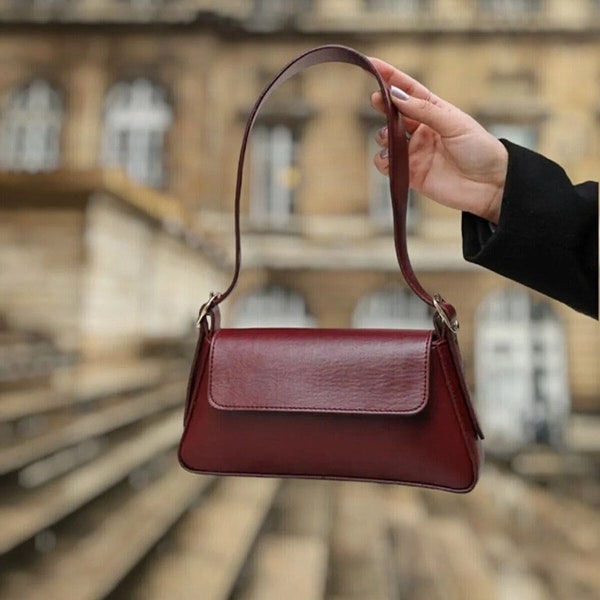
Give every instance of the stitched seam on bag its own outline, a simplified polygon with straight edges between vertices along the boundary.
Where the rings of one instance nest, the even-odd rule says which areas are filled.
[[[473,481],[476,479],[477,467],[476,462],[469,445],[467,441],[467,436],[464,425],[462,418],[461,420],[460,412],[457,408],[457,399],[453,389],[453,387],[448,375],[446,360],[443,352],[439,352],[440,362],[446,383],[448,389],[452,400],[453,409],[460,428],[467,453],[472,469],[473,477]]]
[[[470,425],[473,429],[478,439],[482,440],[484,439],[483,432],[479,423],[475,409],[470,399],[470,396],[467,384],[464,377],[464,373],[459,368],[459,358],[457,345],[448,343],[448,347],[451,363],[458,372],[459,388],[465,400],[464,404],[469,418]]]
[[[414,414],[421,410],[426,403],[427,397],[427,377],[429,369],[429,361],[428,352],[431,342],[431,334],[428,338],[423,355],[425,366],[423,377],[423,392],[421,401],[415,408],[404,410],[397,410],[392,412],[385,409],[368,409],[370,410],[359,409],[329,408],[325,409],[320,406],[288,406],[275,409],[271,406],[261,405],[236,405],[233,407],[217,402],[214,397],[213,390],[213,384],[214,360],[216,352],[216,345],[211,348],[210,381],[210,389],[209,394],[213,404],[226,410],[244,410],[255,409],[265,410],[269,409],[274,412],[293,412],[291,411],[305,412],[314,411],[326,413],[340,412],[344,413],[375,414],[379,413],[400,415],[405,414]]]
[[[431,344],[432,342],[432,332],[428,336],[425,346],[423,354],[423,362],[425,366],[423,373],[423,396],[421,402],[417,408],[419,410],[424,407],[428,399],[429,383],[428,379],[430,371]]]
[[[325,409],[321,406],[290,406],[274,408],[272,406],[260,405],[234,405],[236,406],[225,405],[216,401],[213,393],[214,369],[214,364],[217,347],[216,346],[216,335],[213,339],[213,344],[210,351],[209,388],[209,399],[213,405],[225,410],[269,410],[273,412],[290,412],[294,411],[301,412],[342,413],[351,414],[376,414],[409,415],[416,414],[425,406],[427,401],[428,391],[427,379],[430,368],[430,354],[432,335],[430,332],[423,353],[423,361],[425,365],[423,373],[423,391],[421,400],[415,407],[410,409],[390,411],[389,409],[379,409],[327,408]]]

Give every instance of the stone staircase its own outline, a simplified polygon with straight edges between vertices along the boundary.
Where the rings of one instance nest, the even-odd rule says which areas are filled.
[[[48,370],[30,377],[25,360],[21,376],[0,381],[0,593],[2,600],[52,599],[93,600],[102,598],[144,600],[184,599],[221,600],[572,600],[598,600],[600,587],[600,516],[591,507],[565,496],[554,495],[490,464],[474,493],[463,496],[392,486],[362,483],[194,476],[179,468],[175,451],[181,430],[188,360],[174,353],[157,353],[100,364],[83,364],[52,353],[46,344]],[[15,333],[0,339],[3,348],[20,337]],[[23,356],[36,354],[22,336]]]

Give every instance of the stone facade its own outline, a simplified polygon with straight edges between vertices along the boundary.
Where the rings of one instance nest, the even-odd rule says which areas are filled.
[[[29,175],[0,175],[0,310],[10,327],[36,331],[51,337],[61,349],[91,357],[135,354],[144,340],[188,335],[198,305],[207,294],[211,283],[225,280],[217,267],[219,260],[182,221],[174,199],[170,202],[148,190],[141,194],[120,177],[108,177],[99,172],[79,172]]]
[[[146,80],[164,91],[171,123],[164,131],[164,176],[160,192],[184,207],[203,238],[229,258],[207,274],[202,293],[227,279],[232,257],[231,211],[238,149],[246,115],[268,77],[302,50],[324,43],[342,43],[387,60],[420,78],[436,92],[482,120],[493,131],[529,145],[561,163],[575,181],[598,178],[600,159],[600,36],[600,10],[597,2],[552,0],[509,2],[450,0],[387,2],[348,0],[314,0],[310,2],[258,2],[191,0],[155,2],[98,1],[21,3],[0,1],[0,98],[5,111],[11,92],[36,79],[46,79],[60,95],[64,114],[60,136],[60,166],[74,172],[101,166],[108,93],[121,81]],[[360,303],[367,295],[402,284],[394,258],[389,223],[375,216],[372,207],[379,184],[371,165],[371,134],[379,123],[368,104],[373,81],[346,65],[325,65],[309,70],[280,89],[266,108],[261,139],[276,154],[286,151],[292,158],[284,166],[281,197],[289,201],[288,214],[271,220],[264,207],[253,210],[252,181],[244,197],[245,259],[246,270],[234,302],[266,286],[293,290],[303,299],[307,313],[318,326],[349,327]],[[439,291],[457,307],[461,320],[460,338],[471,383],[476,379],[474,344],[486,301],[492,293],[523,288],[465,263],[461,258],[459,216],[423,198],[415,198],[409,247],[414,266],[428,291]],[[590,320],[536,294],[527,295],[532,303],[544,302],[565,333],[570,395],[578,410],[597,410],[600,406],[600,330]],[[142,278],[149,280],[152,259],[136,257]],[[140,237],[115,221],[111,236]],[[111,309],[121,316],[133,306],[115,305]],[[96,294],[109,297],[116,289],[108,285]],[[234,303],[224,314],[232,322],[237,309]],[[73,211],[69,219],[82,219],[81,212]],[[155,315],[171,310],[166,306],[155,309]],[[277,125],[280,138],[269,137]],[[89,319],[96,324],[110,315]],[[100,221],[107,215],[91,212]]]

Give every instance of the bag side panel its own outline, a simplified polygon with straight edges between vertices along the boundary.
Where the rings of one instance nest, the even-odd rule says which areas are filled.
[[[475,477],[475,484],[478,478],[479,473],[484,461],[484,454],[482,441],[483,437],[463,374],[462,369],[457,365],[456,354],[448,341],[444,340],[436,343],[435,351],[440,367],[440,372],[444,377],[449,395],[456,417],[457,422],[461,430],[466,450],[470,459]]]
[[[186,425],[192,413],[192,409],[199,394],[199,389],[204,375],[210,348],[209,338],[204,331],[201,331],[195,349],[193,359],[191,365],[187,388],[184,416],[184,426]]]

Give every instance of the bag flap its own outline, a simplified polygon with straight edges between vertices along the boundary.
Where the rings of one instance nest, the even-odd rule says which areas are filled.
[[[417,413],[425,407],[428,398],[431,331],[394,330],[254,329],[222,329],[212,339],[209,360],[209,402],[215,408],[225,410],[252,411],[275,411],[404,415]]]

